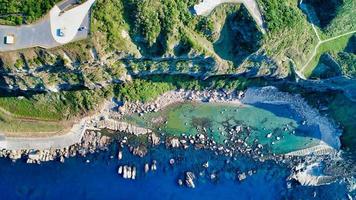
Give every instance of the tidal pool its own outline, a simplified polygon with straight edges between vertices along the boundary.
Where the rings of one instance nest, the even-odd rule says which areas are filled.
[[[203,134],[213,139],[218,143],[223,144],[225,140],[231,139],[231,130],[242,129],[234,137],[244,139],[249,145],[253,145],[256,140],[272,153],[282,154],[318,145],[320,141],[318,136],[320,136],[318,127],[312,127],[303,125],[302,120],[289,105],[258,104],[252,105],[237,105],[225,103],[197,103],[187,102],[178,104],[171,105],[160,111],[155,113],[147,113],[142,116],[135,114],[126,117],[127,121],[143,127],[151,128],[157,132],[175,136]]]

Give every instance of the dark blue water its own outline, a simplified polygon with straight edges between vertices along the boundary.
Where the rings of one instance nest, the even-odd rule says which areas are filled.
[[[209,151],[197,150],[168,150],[162,147],[151,150],[147,156],[141,159],[125,151],[123,160],[119,161],[116,159],[116,147],[112,145],[111,150],[90,155],[86,158],[78,157],[69,159],[63,164],[56,162],[50,162],[39,165],[29,165],[22,161],[13,163],[7,159],[0,159],[0,199],[206,199],[285,199],[346,199],[346,189],[344,184],[336,183],[328,186],[316,187],[303,187],[293,183],[291,189],[287,189],[285,180],[289,173],[286,167],[277,165],[272,162],[266,162],[262,163],[253,161],[245,157],[239,157],[235,160],[231,159],[227,164],[229,158],[216,155]],[[128,164],[135,165],[139,171],[137,180],[124,180],[117,173],[118,164]],[[182,178],[187,170],[193,170],[198,178],[195,189],[177,186],[177,178]],[[144,175],[143,169],[144,163],[152,161],[154,158],[158,163],[158,170]],[[241,182],[236,180],[236,172],[251,170],[257,170],[257,173]],[[214,171],[218,176],[218,181],[211,181],[208,177]],[[177,162],[173,168],[168,162],[170,158],[174,158]],[[201,165],[209,159],[209,168],[205,169]],[[203,172],[204,176],[200,176],[199,172]],[[88,158],[91,163],[85,163]],[[115,157],[110,159],[111,154]]]

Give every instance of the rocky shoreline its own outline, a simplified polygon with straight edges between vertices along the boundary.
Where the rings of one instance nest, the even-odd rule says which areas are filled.
[[[238,138],[239,133],[246,132],[249,138],[249,127],[243,126],[237,126],[230,129],[228,135],[228,139],[222,144],[217,144],[213,138],[209,138],[203,134],[199,134],[195,136],[190,136],[184,135],[180,137],[166,136],[158,135],[152,130],[136,126],[122,121],[123,117],[135,113],[142,115],[149,112],[157,112],[172,104],[189,101],[193,102],[226,103],[230,103],[239,106],[245,106],[245,103],[263,102],[274,103],[288,103],[296,107],[295,109],[306,116],[311,115],[308,112],[313,112],[311,116],[315,117],[313,110],[304,112],[308,107],[302,110],[298,110],[306,104],[302,98],[279,92],[274,88],[266,87],[268,88],[256,89],[253,88],[246,91],[235,91],[231,92],[217,91],[171,91],[164,94],[152,102],[147,103],[129,102],[125,102],[122,106],[118,106],[112,102],[108,102],[101,111],[100,113],[81,122],[85,124],[82,130],[83,134],[80,141],[65,148],[53,148],[42,150],[27,149],[23,150],[0,150],[0,157],[7,157],[15,161],[19,159],[26,159],[26,163],[39,163],[48,161],[57,160],[64,162],[66,158],[73,157],[77,155],[85,156],[89,153],[93,153],[99,150],[107,150],[107,147],[114,141],[118,143],[122,149],[126,144],[132,154],[142,157],[148,153],[147,149],[163,143],[168,148],[184,148],[207,149],[213,151],[217,155],[222,155],[230,157],[241,154],[246,155],[258,161],[273,160],[278,163],[288,163],[292,169],[296,163],[303,163],[303,156],[314,152],[307,152],[306,154],[286,155],[276,155],[265,150],[262,145],[256,141],[251,145],[247,144],[247,138]],[[124,165],[118,167],[118,174],[127,179],[136,179],[137,170],[136,166]],[[194,188],[194,172],[187,173],[185,180],[178,181],[179,184]],[[148,143],[137,145],[131,144],[130,140],[141,137],[147,138]],[[146,174],[149,170],[153,171],[157,169],[156,163],[148,163],[143,170]],[[243,172],[237,175],[238,179],[241,180],[254,173]],[[109,130],[116,133],[109,135],[101,134],[102,130]],[[321,150],[332,149],[327,144]],[[118,151],[118,159],[122,159],[122,152]],[[212,180],[217,175],[211,174]],[[174,160],[169,160],[170,163],[174,163]],[[299,175],[292,178],[298,179]],[[332,151],[326,151],[327,154]]]

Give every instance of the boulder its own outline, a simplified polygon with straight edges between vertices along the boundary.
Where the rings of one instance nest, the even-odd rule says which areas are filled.
[[[187,187],[191,188],[195,188],[195,184],[194,182],[195,178],[196,178],[194,173],[189,171],[187,172],[186,173],[185,181],[187,186]]]

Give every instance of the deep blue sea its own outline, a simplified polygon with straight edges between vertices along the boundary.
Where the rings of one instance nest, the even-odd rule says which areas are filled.
[[[259,163],[245,157],[238,157],[234,159],[222,156],[218,156],[207,150],[196,150],[192,149],[184,150],[172,150],[161,146],[150,150],[147,156],[140,158],[134,156],[125,149],[123,159],[119,161],[117,157],[117,145],[111,145],[110,150],[96,153],[86,157],[76,157],[68,159],[63,164],[57,161],[40,164],[26,164],[24,160],[14,163],[8,159],[0,159],[0,199],[65,199],[156,199],[202,199],[206,200],[213,199],[296,199],[347,199],[345,185],[341,183],[335,183],[327,186],[313,187],[303,187],[292,181],[292,188],[288,189],[286,179],[290,172],[285,166],[281,166],[271,162]],[[125,180],[117,174],[118,166],[124,164],[135,165],[138,170],[138,176],[136,180]],[[183,178],[186,170],[193,171],[198,178],[195,189],[179,186],[177,182],[178,178]],[[257,170],[257,173],[240,182],[236,180],[236,172],[245,172],[249,170]],[[157,160],[157,171],[145,174],[143,171],[145,163]],[[208,178],[213,171],[218,175],[217,181],[212,181]],[[201,164],[209,160],[209,166],[206,170]],[[172,157],[176,161],[173,167],[168,162]],[[85,162],[90,159],[90,163]]]

